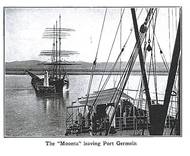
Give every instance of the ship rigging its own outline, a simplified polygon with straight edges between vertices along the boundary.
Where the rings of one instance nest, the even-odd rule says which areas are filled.
[[[62,45],[62,41],[65,37],[70,35],[69,32],[71,32],[75,31],[74,29],[66,28],[62,28],[61,25],[61,15],[59,15],[59,22],[56,21],[56,24],[51,28],[46,28],[44,34],[43,33],[43,38],[52,40],[53,41],[52,48],[51,50],[42,50],[40,54],[40,56],[46,56],[51,57],[51,62],[49,63],[44,63],[45,66],[48,66],[48,70],[46,70],[43,78],[41,78],[27,70],[26,72],[32,77],[31,83],[37,95],[43,95],[58,94],[62,94],[64,85],[68,90],[69,84],[69,80],[67,74],[64,69],[64,66],[69,65],[77,65],[72,63],[66,63],[68,62],[62,60],[62,57],[68,57],[71,55],[79,54],[76,51],[64,50],[61,49]]]
[[[156,34],[156,28],[159,8],[145,8],[146,14],[144,21],[140,27],[138,27],[138,19],[141,15],[143,9],[142,8],[137,18],[135,8],[131,8],[131,12],[133,27],[130,32],[129,35],[121,48],[117,58],[103,84],[102,83],[103,79],[102,77],[97,91],[91,93],[91,87],[93,79],[93,71],[95,70],[97,62],[100,43],[105,25],[106,15],[109,9],[105,10],[104,16],[96,53],[95,58],[92,64],[92,73],[89,82],[86,96],[80,98],[75,102],[73,102],[72,106],[67,107],[68,111],[67,124],[67,130],[66,135],[78,134],[103,135],[112,135],[118,132],[116,131],[133,130],[132,135],[152,135],[164,135],[167,129],[169,129],[169,135],[180,135],[180,106],[181,97],[180,92],[180,77],[181,43],[180,39],[181,29],[181,11],[179,8],[179,18],[176,20],[178,24],[175,37],[175,41],[173,44],[173,54],[171,60],[170,66],[169,66]],[[120,59],[121,55],[125,52],[128,41],[133,31],[135,36],[135,45],[115,88],[105,89],[108,82],[116,66]],[[139,58],[141,73],[141,77],[136,97],[134,98],[125,93],[127,83],[134,65],[138,56]],[[156,53],[158,50],[168,74],[168,79],[164,96],[161,100],[158,94],[157,73]],[[119,29],[119,27],[121,31],[122,19],[126,10],[125,8],[121,10],[121,14],[120,18],[107,61],[108,63]],[[155,100],[151,97],[149,84],[151,71],[153,74]],[[74,113],[73,109],[78,109],[77,114]],[[172,36],[169,28],[169,38]],[[146,65],[148,58],[150,58],[150,62]],[[169,47],[171,48],[171,43],[170,41]],[[77,105],[73,105],[76,103],[80,103]],[[108,67],[105,64],[105,69]]]

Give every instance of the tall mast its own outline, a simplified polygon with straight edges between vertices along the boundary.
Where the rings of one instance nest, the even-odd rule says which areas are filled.
[[[56,57],[55,62],[56,60],[55,65],[56,71],[55,75],[56,73],[56,79],[57,77],[57,65],[58,59],[57,61],[58,57],[58,49],[57,51],[58,47],[57,43],[58,45],[57,34],[57,20],[56,23],[56,27],[55,32],[56,36],[55,34],[56,40],[56,48],[55,52],[56,56],[54,57]]]
[[[146,99],[148,103],[150,118],[150,135],[163,135],[165,122],[167,115],[169,104],[173,87],[177,70],[180,53],[180,25],[180,19],[179,21],[177,33],[174,48],[173,53],[172,60],[169,73],[167,85],[164,100],[164,104],[162,105],[151,105],[151,100],[148,85],[147,81],[145,68],[144,66],[144,62],[143,58],[142,51],[140,43],[138,27],[136,18],[135,9],[131,9],[131,10],[134,26],[136,39],[138,43],[139,57],[141,67],[141,71],[143,79],[143,83],[145,88]]]
[[[55,37],[56,39],[55,30],[55,24],[53,27],[53,46],[52,59],[53,57],[52,62],[55,62]],[[53,64],[52,69],[53,67],[52,76],[54,80],[55,72],[55,67]]]
[[[170,100],[173,87],[175,79],[176,74],[177,72],[177,68],[179,63],[180,51],[181,46],[179,45],[181,44],[180,41],[181,25],[180,20],[182,19],[179,19],[178,28],[176,37],[175,42],[173,53],[172,60],[169,73],[167,85],[164,99],[164,107],[163,118],[164,118],[162,122],[162,126],[164,127],[165,121],[167,114]],[[181,89],[179,88],[178,88],[179,90]],[[180,78],[180,75],[179,76]],[[162,130],[163,132],[163,129]]]
[[[59,15],[59,19],[58,19],[53,27],[50,27],[46,28],[43,34],[43,38],[52,39],[53,39],[53,48],[50,50],[42,50],[40,54],[42,56],[50,56],[51,58],[52,63],[48,63],[45,65],[51,65],[53,71],[52,72],[52,77],[55,78],[61,78],[61,65],[64,65],[62,64],[61,63],[61,56],[67,57],[71,55],[78,54],[76,51],[66,50],[61,50],[61,39],[63,39],[65,37],[71,35],[67,32],[75,31],[74,29],[66,28],[61,28],[61,15]]]
[[[177,135],[181,135],[181,122],[180,124],[181,120],[181,97],[182,99],[181,94],[181,69],[182,65],[181,67],[182,63],[181,65],[182,61],[182,57],[180,57],[179,60],[178,75],[178,112],[177,121],[175,133]]]
[[[115,103],[114,107],[114,112],[112,113],[109,125],[109,128],[107,130],[105,135],[108,135],[110,131],[111,125],[112,123],[117,110],[122,94],[123,93],[127,83],[132,70],[135,63],[136,59],[138,55],[138,40],[135,44],[133,51],[128,61],[128,62],[125,67],[125,71],[122,77],[123,77],[119,85],[118,84],[120,93],[117,95],[115,97],[111,102],[113,101]],[[139,42],[140,42],[140,45],[144,40],[145,38],[145,34],[149,27],[151,23],[151,21],[155,11],[155,9],[151,8],[150,8],[143,24],[140,29],[141,34]],[[123,47],[121,52],[124,51],[125,46],[127,42],[126,41]],[[117,61],[119,59],[118,57]]]
[[[58,55],[59,59],[59,63],[58,68],[59,78],[61,78],[61,70],[60,66],[61,60],[61,15],[59,15],[59,55],[58,53],[59,57]]]
[[[145,68],[144,64],[145,65],[144,59],[141,47],[140,38],[139,34],[137,21],[136,16],[135,10],[133,7],[131,10],[133,21],[135,33],[136,40],[138,48],[139,59],[140,61],[141,71],[143,79],[143,82],[145,89],[146,96],[148,104],[149,108],[151,104],[151,102],[150,94],[149,90],[147,78]]]

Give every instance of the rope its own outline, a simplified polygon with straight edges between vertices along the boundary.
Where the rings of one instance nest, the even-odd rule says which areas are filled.
[[[137,90],[138,90],[137,95],[136,93],[135,99],[137,99],[138,94],[139,96],[139,100],[143,93],[143,83],[142,78],[141,76],[139,83]],[[146,63],[147,54],[147,50],[146,47],[147,43],[146,39],[147,33],[145,35],[144,50],[144,58]],[[139,108],[139,102],[137,105],[137,108]]]
[[[151,55],[151,59],[150,64],[152,60],[153,73],[154,79],[155,90],[156,96],[156,102],[158,102],[157,89],[157,83],[156,68],[156,58],[155,45],[155,41],[154,43],[155,37],[155,31],[156,21],[158,13],[158,11],[156,8],[156,13],[154,21],[152,23],[153,34],[152,39],[153,37],[152,42],[152,48]],[[150,30],[149,32],[149,45],[150,43]],[[151,75],[149,75],[148,79],[148,83],[149,81],[150,76]],[[149,68],[149,73],[150,74],[150,70],[152,68]],[[153,50],[153,54],[152,52]],[[160,45],[159,46],[160,48]]]
[[[118,91],[116,89],[117,93],[116,91],[114,95],[113,95],[111,100],[110,101],[111,104],[112,100],[114,104],[115,102],[115,110],[111,118],[110,126],[113,120],[114,115],[116,112],[121,96],[124,90],[130,74],[132,70],[132,68],[134,65],[136,58],[138,54],[137,43],[136,44],[134,48],[133,52],[125,68],[124,73],[118,84],[118,87],[116,88],[119,88]],[[141,42],[139,43],[142,43],[144,39],[143,38],[141,35]]]
[[[154,34],[155,36],[156,41],[160,51],[161,57],[163,61],[164,65],[166,69],[166,71],[169,71],[169,65],[167,63],[166,57],[165,56],[158,41],[156,34]]]
[[[113,47],[115,43],[116,38],[118,33],[118,29],[119,30],[122,19],[125,9],[125,7],[121,15],[119,23],[117,27],[113,42],[112,43],[111,47],[107,60],[104,68],[104,72],[102,73],[105,73],[107,66],[108,63],[110,58]],[[100,81],[99,85],[98,90],[99,91],[103,78],[104,74],[103,74]]]
[[[123,83],[118,83],[118,87],[119,85],[120,84],[120,87],[118,88],[122,88],[121,92],[119,92],[120,94],[117,99],[115,98],[116,103],[115,108],[116,108],[115,111],[117,110],[118,103],[124,90],[126,84],[128,79],[133,66],[135,62],[135,60],[138,54],[137,47],[137,42],[133,50],[132,54],[130,58],[131,58],[126,67],[124,73],[125,71],[125,73],[120,80],[124,80],[121,82]],[[126,45],[129,39],[130,35],[129,36],[126,41],[117,58],[111,70],[110,69],[110,74],[111,74],[112,71],[115,67],[120,57],[123,52]],[[110,75],[109,76],[108,74],[107,78],[104,83],[101,89],[101,91],[99,91],[97,97],[94,101],[93,106],[96,104],[97,99],[107,83],[110,77]],[[154,13],[153,11],[152,16],[152,17],[149,17],[149,20],[151,21],[152,20]],[[141,37],[141,43],[142,43],[144,39],[144,35],[142,36]],[[150,22],[147,24],[148,28],[150,26]],[[111,121],[112,122],[113,120],[113,115]],[[129,65],[130,62],[130,67]],[[92,109],[91,107],[91,109],[90,112]],[[153,10],[152,8],[151,10]],[[147,21],[147,18],[146,19]],[[129,72],[126,72],[127,71]],[[115,115],[115,112],[114,113]]]
[[[133,50],[132,55],[131,55],[129,60],[123,72],[121,79],[120,79],[116,88],[117,88],[119,89],[115,91],[110,101],[110,103],[114,102],[119,95],[117,95],[122,93],[121,88],[122,90],[122,86],[123,86],[125,81],[127,82],[128,79],[131,72],[133,66],[135,62],[135,59],[133,58],[136,58],[138,54],[136,50],[137,50],[137,44],[136,44]],[[142,44],[142,41],[141,42]]]
[[[114,70],[116,65],[119,60],[119,59],[121,56],[127,44],[132,33],[133,29],[132,28],[126,40],[122,49],[121,49],[119,54],[114,64],[109,73],[109,74],[106,79],[99,92],[98,93],[97,97],[96,98],[93,103],[93,105],[95,105],[98,97],[99,97],[100,94],[102,90],[104,90],[105,87],[109,80],[111,76],[112,71]],[[141,14],[143,9],[141,9],[141,10],[138,17],[139,18]],[[120,79],[121,81],[122,77],[122,75]],[[124,69],[124,71],[123,74],[125,71]],[[134,53],[134,50],[133,51]]]
[[[154,35],[157,42],[158,47],[159,47],[161,57],[167,72],[169,72],[169,66],[166,59],[164,52],[163,53],[162,49],[160,45],[157,37],[155,33]],[[176,82],[175,80],[174,86],[174,90],[177,90],[176,83]]]
[[[176,23],[176,29],[175,29],[177,32],[177,27],[178,23],[177,18],[178,20],[177,15],[177,8],[175,8],[175,17],[176,21],[175,19]]]
[[[122,48],[122,22],[121,20],[120,31],[120,51]],[[120,72],[122,67],[122,61],[120,57]],[[122,14],[122,10],[121,8],[121,12]],[[117,83],[117,78],[116,81]]]
[[[157,33],[153,34],[155,38],[160,51],[161,56],[165,67],[168,72],[169,70],[169,65],[167,63],[166,57],[165,56],[160,45],[158,41],[158,39],[156,35],[156,34]],[[152,26],[153,28],[153,23]],[[170,18],[169,17],[169,19],[170,19]],[[170,24],[169,23],[169,25],[170,25]],[[170,35],[169,34],[169,36],[170,36]]]
[[[95,100],[94,101],[94,102],[92,106],[96,105],[96,102],[102,90],[103,90],[107,82],[108,81],[105,81],[105,82],[102,87],[101,90],[101,91],[99,91],[97,96]],[[125,44],[122,49],[116,60],[115,65],[114,63],[113,70],[115,66],[119,59],[121,55],[124,50],[124,48],[126,44]],[[110,104],[112,100],[116,92],[115,92],[110,101]],[[105,80],[110,80],[109,79],[109,77],[112,75],[108,75],[107,79]],[[135,54],[135,50],[134,50],[132,56]],[[121,81],[123,77],[124,75],[122,75],[122,78],[119,80]],[[109,114],[111,110],[110,108],[108,115]],[[124,71],[125,74],[128,73]],[[92,109],[92,107],[90,111],[91,113]],[[112,69],[110,72],[111,74]],[[102,123],[100,124],[103,124],[103,120]],[[137,48],[133,48],[135,49]],[[119,83],[118,84],[119,86]]]
[[[96,53],[95,59],[92,66],[92,68],[91,72],[92,70],[91,74],[88,86],[87,95],[86,101],[84,109],[83,115],[85,115],[86,109],[86,105],[87,107],[90,92],[93,78],[93,73],[96,67],[96,63],[99,50],[100,43],[102,36],[104,25],[106,17],[107,11],[107,7],[104,14],[104,16],[102,26],[100,35],[98,43],[98,45]]]
[[[137,52],[137,47],[135,48],[136,52],[135,54],[136,54],[132,59],[132,63],[130,63],[129,70],[127,71],[129,71],[125,80],[121,91],[119,96],[118,97],[115,101],[116,101],[115,104],[115,109],[113,115],[112,114],[110,124],[108,132],[109,133],[111,125],[112,122],[118,106],[121,96],[125,88],[126,84],[128,80],[128,78],[130,74],[131,71],[136,59],[138,53]],[[147,23],[147,19],[151,17],[146,17],[148,18],[145,19]],[[152,9],[150,9],[150,12],[154,10]],[[150,24],[149,22],[148,29],[150,25]],[[148,13],[148,16],[151,14],[149,13]],[[139,42],[142,43],[142,41]],[[141,41],[141,36],[140,39]],[[152,16],[153,18],[153,15]],[[151,22],[151,19],[150,20]],[[143,39],[144,41],[144,38]]]
[[[142,106],[143,100],[143,85],[142,76],[139,81],[139,86],[138,84],[137,90],[138,90],[135,97],[135,101],[137,100],[137,96],[138,96],[137,107],[136,105],[137,116],[141,117],[139,116],[141,116],[140,111],[138,108],[142,109],[143,111],[143,104]],[[147,32],[145,35],[144,50],[144,57],[146,63],[147,53],[146,44],[147,44],[146,40]],[[146,115],[144,111],[143,112],[143,117],[145,117],[145,115]],[[140,124],[144,124],[143,123],[145,124],[145,120],[142,121],[144,122]],[[144,127],[143,130],[142,135],[144,135]],[[146,109],[146,103],[145,105],[145,111]],[[137,129],[139,127],[136,127],[136,131]],[[147,120],[146,123],[148,124]],[[135,135],[135,130],[134,133]],[[148,126],[147,124],[146,126]],[[149,36],[150,38],[150,35]]]
[[[120,30],[120,51],[122,48],[122,21],[121,19]],[[114,83],[114,87],[115,89],[115,85],[117,81],[119,75],[117,75],[113,78],[114,80],[113,79]],[[122,63],[121,59],[120,57],[119,66],[120,71],[121,71]],[[122,7],[120,11],[121,17],[122,15]]]
[[[107,7],[105,11],[105,12],[102,26],[100,35],[98,43],[98,45],[95,58],[97,59],[99,49],[100,45],[100,43],[102,36],[103,31],[105,22],[107,11]]]
[[[171,38],[170,25],[170,8],[168,8],[168,23],[169,37],[169,48],[170,58],[171,60]]]
[[[171,14],[172,18],[171,16],[172,21],[171,28],[172,34],[171,38],[172,36],[172,43],[173,45],[174,37],[174,32],[178,32],[174,30],[175,26],[174,23],[174,10],[175,9],[171,8]]]
[[[153,30],[153,38],[152,45],[154,52],[154,62],[153,67],[154,71],[153,69],[154,77],[155,90],[156,96],[156,102],[158,105],[158,101],[157,88],[157,82],[156,67],[156,58],[155,45],[154,38],[155,34],[154,36],[155,32],[157,17],[157,12],[156,10],[155,20]]]
[[[152,62],[152,50],[151,53],[149,64],[148,77],[148,84],[149,84],[151,72]]]

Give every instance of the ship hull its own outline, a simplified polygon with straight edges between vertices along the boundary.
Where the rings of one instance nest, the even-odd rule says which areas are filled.
[[[70,81],[63,79],[65,78],[61,78],[53,79],[49,78],[49,86],[44,86],[44,79],[42,78],[40,78],[36,75],[28,71],[27,72],[31,77],[32,78],[31,83],[37,95],[43,95],[58,94],[62,94],[63,92],[63,88],[65,85],[68,90],[69,82]]]

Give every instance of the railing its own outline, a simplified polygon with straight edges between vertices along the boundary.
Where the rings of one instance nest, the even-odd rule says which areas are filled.
[[[129,117],[116,117],[115,120],[115,128],[120,130],[120,129],[122,130],[128,130],[143,129],[147,129],[149,125],[148,121],[146,116],[132,117],[133,116]],[[121,125],[122,125],[122,129],[121,129]]]

